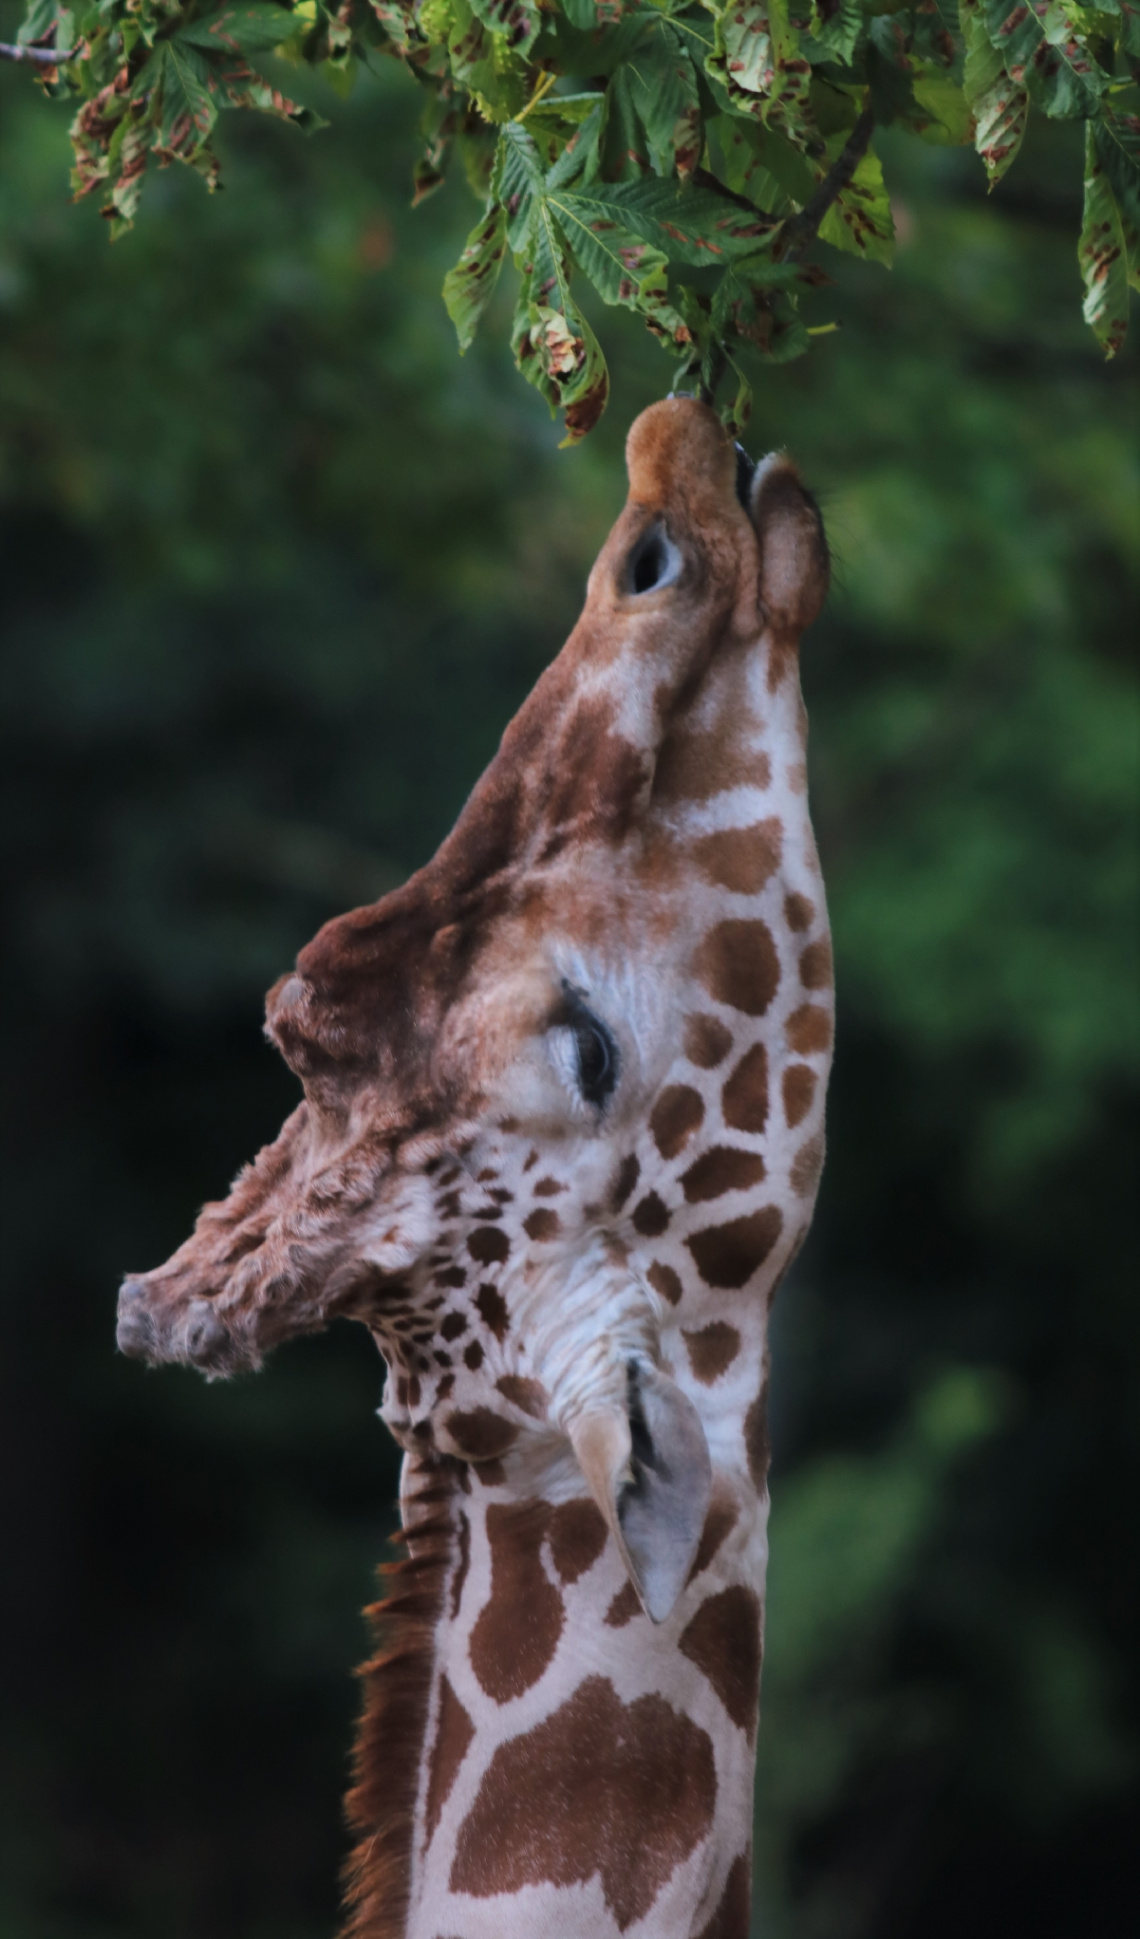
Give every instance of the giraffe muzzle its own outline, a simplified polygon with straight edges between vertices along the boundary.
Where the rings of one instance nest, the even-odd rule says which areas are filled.
[[[224,1376],[256,1363],[221,1317],[212,1302],[199,1296],[177,1306],[159,1307],[144,1278],[126,1279],[119,1293],[116,1336],[117,1346],[124,1355],[154,1366],[173,1363],[190,1365],[209,1376]]]

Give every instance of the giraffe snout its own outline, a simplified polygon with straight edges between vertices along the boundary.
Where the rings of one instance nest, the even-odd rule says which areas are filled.
[[[147,1305],[145,1285],[139,1279],[127,1278],[121,1287],[118,1300],[116,1340],[119,1351],[128,1357],[147,1360],[153,1357],[156,1342],[153,1322]]]
[[[119,1293],[116,1339],[120,1352],[153,1365],[179,1363],[193,1366],[207,1375],[227,1375],[249,1364],[251,1357],[220,1316],[212,1300],[202,1297],[164,1306],[157,1304],[155,1289],[143,1278],[127,1278]]]

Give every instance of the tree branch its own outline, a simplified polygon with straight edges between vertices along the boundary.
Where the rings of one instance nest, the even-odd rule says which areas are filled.
[[[772,250],[773,259],[790,263],[800,263],[808,252],[829,209],[848,185],[869,148],[874,128],[874,112],[868,108],[861,112],[842,150],[804,207],[795,215],[785,220]],[[727,368],[727,354],[723,345],[718,343],[712,357],[708,381],[699,385],[699,395],[704,402],[714,405],[716,392]],[[744,206],[744,198],[729,191],[704,170],[696,170],[693,179]]]
[[[874,112],[868,107],[861,112],[842,150],[812,196],[797,215],[789,218],[774,252],[780,260],[799,262],[810,247],[828,210],[850,182],[869,147],[874,127]]]
[[[18,63],[24,63],[44,68],[58,65],[74,57],[79,48],[60,50],[0,42],[0,58]]]

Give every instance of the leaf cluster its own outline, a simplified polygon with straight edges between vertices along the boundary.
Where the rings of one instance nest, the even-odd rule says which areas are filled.
[[[817,243],[889,265],[895,229],[874,135],[894,125],[931,144],[974,145],[994,186],[1015,159],[1031,112],[1086,123],[1084,213],[1079,245],[1085,317],[1110,357],[1124,342],[1130,288],[1140,276],[1140,12],[1137,0],[1014,0],[872,0],[349,0],[201,7],[197,0],[33,0],[20,40],[62,57],[40,73],[47,90],[81,97],[72,129],[77,194],[102,188],[115,234],[134,219],[148,163],[186,162],[217,186],[213,130],[221,109],[255,107],[311,129],[320,119],[278,90],[275,56],[316,67],[344,91],[360,63],[394,56],[422,87],[421,148],[412,176],[417,201],[440,186],[454,153],[484,207],[443,290],[463,350],[472,342],[509,254],[520,274],[510,338],[518,367],[564,419],[569,443],[584,437],[605,409],[609,383],[604,355],[582,304],[582,289],[635,312],[678,362],[678,379],[712,398],[727,374],[736,378],[725,420],[739,429],[751,409],[747,361],[793,359],[831,324],[805,325],[800,299],[828,276],[810,257]]]

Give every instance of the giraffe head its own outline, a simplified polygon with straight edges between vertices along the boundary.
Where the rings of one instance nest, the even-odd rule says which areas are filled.
[[[406,1448],[520,1468],[571,1494],[583,1478],[602,1511],[645,1608],[658,1620],[671,1608],[701,1535],[721,1420],[706,1400],[807,1226],[822,1149],[819,1117],[830,1028],[826,922],[807,814],[796,646],[824,597],[828,561],[817,510],[783,457],[751,468],[704,405],[676,398],[645,411],[628,438],[629,499],[592,571],[583,618],[506,732],[497,754],[435,858],[397,892],[325,925],[267,997],[267,1032],[303,1084],[304,1102],[167,1264],[122,1287],[118,1344],[150,1362],[188,1361],[211,1378],[254,1367],[281,1340],[349,1315],[370,1326],[390,1368],[383,1415]]]

